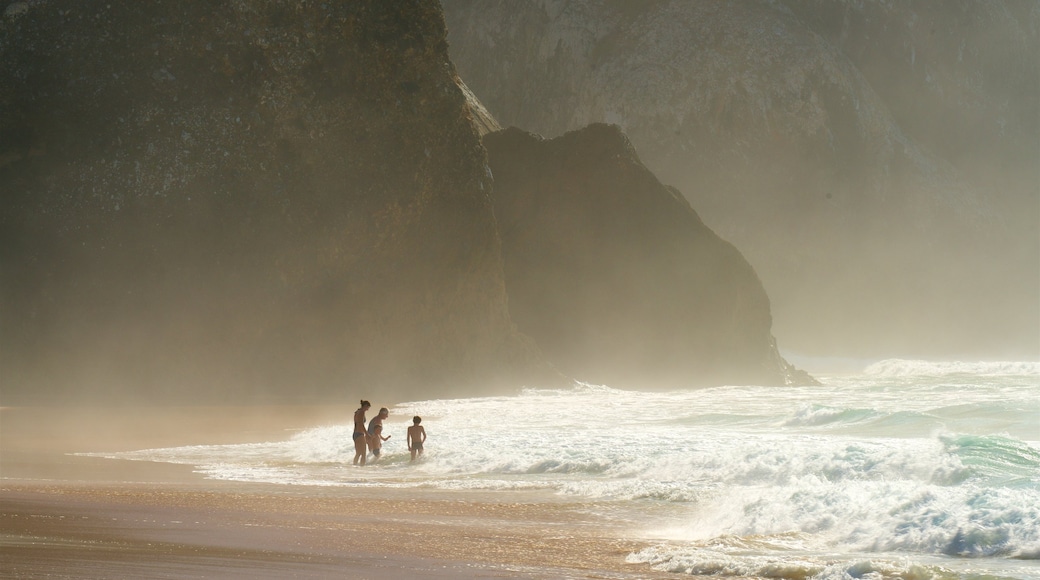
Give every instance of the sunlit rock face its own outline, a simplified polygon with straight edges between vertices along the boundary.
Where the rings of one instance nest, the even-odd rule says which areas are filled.
[[[1040,10],[1035,3],[746,1],[716,2],[609,0],[538,1],[444,0],[452,57],[469,85],[500,122],[551,137],[597,122],[618,123],[658,178],[680,189],[709,226],[742,250],[761,277],[774,305],[775,332],[785,347],[803,353],[870,356],[942,355],[1034,356],[1040,346],[1040,280],[1036,214],[1040,194],[1037,86],[1040,67]]]
[[[490,197],[492,181],[483,149],[447,51],[443,15],[433,2],[79,2],[53,1],[21,3],[0,19],[0,221],[2,276],[0,358],[5,402],[30,397],[113,395],[183,400],[285,399],[422,397],[537,382],[546,369],[534,343],[517,332],[508,314],[500,248]]]
[[[803,379],[780,358],[771,335],[770,303],[755,273],[737,249],[710,231],[678,191],[660,183],[638,158],[631,144],[616,126],[597,124],[549,141],[514,128],[483,137],[495,179],[495,209],[502,238],[510,309],[519,329],[536,340],[551,361],[563,372],[587,382],[628,388],[675,387],[710,384],[780,384]]]

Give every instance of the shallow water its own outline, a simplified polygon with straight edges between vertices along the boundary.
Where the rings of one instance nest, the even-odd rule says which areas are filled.
[[[656,393],[632,392],[591,385],[556,390],[527,389],[515,396],[410,402],[393,407],[384,432],[392,435],[379,461],[364,468],[352,467],[351,419],[302,430],[287,439],[232,445],[201,445],[91,455],[115,458],[189,464],[210,479],[315,487],[335,486],[451,489],[497,494],[526,490],[586,501],[594,516],[621,523],[655,545],[628,557],[679,574],[727,574],[781,578],[1040,578],[1040,363],[946,363],[894,360],[875,364],[854,375],[823,377],[824,387],[724,387]],[[424,459],[411,464],[405,444],[405,430],[414,414],[421,415],[429,437]]]

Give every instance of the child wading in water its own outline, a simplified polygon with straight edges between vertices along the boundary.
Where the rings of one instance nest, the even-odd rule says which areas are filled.
[[[426,435],[424,427],[420,425],[421,421],[421,416],[413,416],[413,425],[407,429],[407,441],[408,447],[411,453],[411,460],[414,461],[418,455],[422,455],[423,451],[423,444],[426,439]]]
[[[381,422],[370,426],[370,432],[368,444],[370,450],[374,457],[374,460],[380,457],[382,442],[388,440],[391,436],[382,437],[383,426]]]

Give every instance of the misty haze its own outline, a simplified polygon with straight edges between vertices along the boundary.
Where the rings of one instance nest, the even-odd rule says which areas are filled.
[[[1035,358],[1040,350],[1040,205],[1040,89],[1035,2],[926,2],[913,4],[789,1],[773,4],[753,2],[570,2],[535,4],[446,0],[451,55],[464,79],[503,126],[514,125],[551,137],[596,121],[617,123],[632,140],[642,159],[664,182],[681,190],[709,227],[736,245],[759,273],[773,304],[774,331],[782,347],[802,355],[873,358],[889,356]]]
[[[684,0],[219,0],[214,2],[6,0],[0,4],[0,496],[0,577],[201,577],[680,578],[694,576],[813,578],[1040,578],[1040,83],[1040,4],[1032,1]]]

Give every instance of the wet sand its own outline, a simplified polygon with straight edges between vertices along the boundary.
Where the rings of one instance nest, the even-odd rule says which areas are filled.
[[[613,523],[596,516],[581,503],[521,492],[493,494],[377,488],[321,488],[207,481],[184,466],[69,456],[69,452],[112,451],[170,445],[268,440],[271,436],[349,417],[352,410],[323,407],[239,410],[215,409],[109,411],[86,414],[70,409],[0,409],[0,577],[23,578],[454,578],[690,578],[653,571],[643,564],[627,564],[625,556],[647,544]]]

